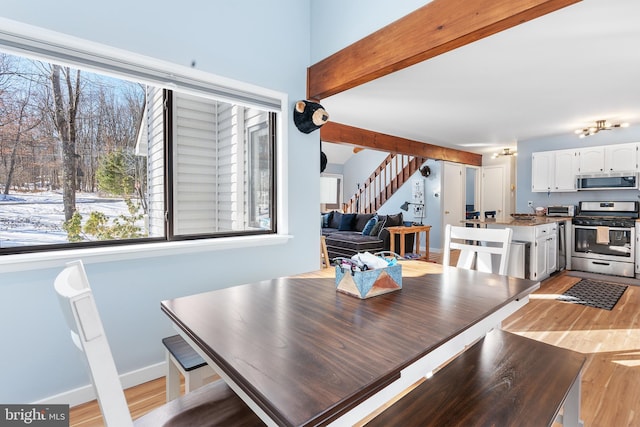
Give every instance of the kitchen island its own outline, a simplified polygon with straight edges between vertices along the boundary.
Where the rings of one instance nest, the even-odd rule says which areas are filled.
[[[504,219],[464,220],[464,224],[474,224],[480,227],[495,228],[509,228],[513,229],[508,275],[536,280],[543,280],[556,271],[570,268],[570,256],[567,256],[568,244],[571,240],[571,217],[557,217],[533,216],[529,218],[515,218],[511,217]]]

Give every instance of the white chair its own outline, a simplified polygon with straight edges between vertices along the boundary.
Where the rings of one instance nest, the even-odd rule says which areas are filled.
[[[501,275],[507,275],[508,267],[509,250],[511,241],[512,229],[508,228],[503,229],[473,228],[446,225],[445,234],[443,261],[443,265],[450,265],[451,250],[460,250],[457,267],[468,269],[475,269],[479,271],[497,273]],[[499,264],[498,268],[493,267],[494,262]]]
[[[54,285],[74,343],[85,354],[91,378],[106,427],[126,427],[134,425],[128,407],[106,336],[97,309],[82,262],[75,261],[68,264],[64,270],[56,277]],[[166,425],[176,426],[262,425],[261,421],[249,408],[222,380],[218,380],[183,396],[143,416],[135,422],[136,426],[159,426]]]

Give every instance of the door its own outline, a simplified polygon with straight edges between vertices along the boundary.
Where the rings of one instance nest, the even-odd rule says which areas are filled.
[[[442,229],[443,231],[448,223],[454,226],[461,226],[462,222],[465,218],[465,180],[466,178],[464,165],[447,162],[443,162],[443,168],[441,185],[442,205]]]
[[[537,238],[535,242],[534,253],[533,269],[532,280],[543,280],[547,275],[547,237],[545,234],[544,236]]]
[[[553,152],[537,152],[532,154],[532,192],[547,192],[551,190],[552,183],[554,172],[554,161],[555,157]]]
[[[604,171],[604,147],[592,147],[590,148],[586,148],[579,150],[579,169],[581,174],[597,172],[601,172]]]
[[[555,184],[553,190],[558,191],[576,191],[576,176],[578,172],[579,165],[578,163],[579,159],[577,151],[573,150],[560,150],[555,152],[555,169],[554,178]]]
[[[605,147],[605,167],[607,172],[632,172],[637,170],[637,148],[638,146],[635,142],[630,144],[619,144]]]
[[[551,234],[547,239],[547,247],[546,251],[547,255],[546,272],[548,276],[558,269],[557,261],[558,253],[558,238],[557,234]]]
[[[504,220],[505,215],[512,213],[506,211],[506,201],[509,188],[506,178],[506,168],[502,165],[488,166],[482,168],[482,193],[481,200],[482,209],[481,216],[486,211],[496,211],[496,220]]]

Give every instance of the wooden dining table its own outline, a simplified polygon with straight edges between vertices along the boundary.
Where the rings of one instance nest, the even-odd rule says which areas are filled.
[[[402,289],[366,299],[362,299],[336,291],[335,271],[331,269],[252,283],[163,301],[161,307],[180,333],[204,358],[267,425],[290,426],[333,425],[353,425],[364,418],[500,324],[502,320],[527,303],[529,294],[539,287],[539,282],[467,270],[421,261],[402,261]]]

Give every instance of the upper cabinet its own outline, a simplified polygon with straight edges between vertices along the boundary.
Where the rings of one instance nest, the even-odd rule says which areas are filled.
[[[615,145],[585,148],[579,150],[579,174],[611,172],[636,172],[638,169],[638,143],[630,143],[628,144],[619,144]]]
[[[578,172],[579,159],[578,152],[572,149],[567,150],[560,150],[532,153],[532,192],[545,192],[576,191],[576,176]]]
[[[597,174],[620,172],[630,172],[637,173],[639,169],[640,157],[639,153],[640,143],[630,143],[596,147],[538,152],[532,154],[532,192],[565,192],[576,191],[576,175]]]

